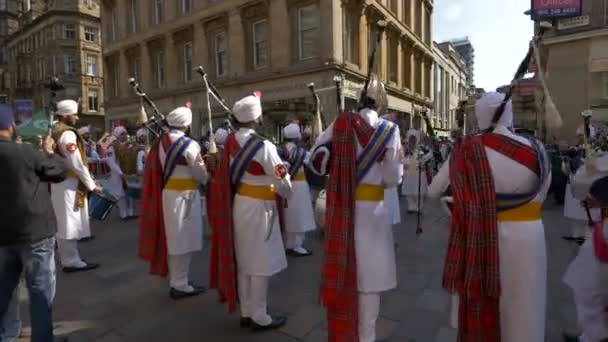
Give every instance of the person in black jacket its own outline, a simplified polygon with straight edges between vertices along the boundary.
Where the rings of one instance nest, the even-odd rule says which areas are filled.
[[[10,106],[0,105],[0,179],[2,183],[0,201],[0,317],[4,317],[20,277],[24,273],[29,294],[31,323],[32,328],[31,342],[54,342],[52,318],[52,304],[55,292],[55,263],[54,256],[56,225],[48,188],[47,182],[60,182],[66,178],[68,170],[64,162],[53,153],[53,141],[49,136],[44,140],[42,152],[28,144],[16,144],[14,140],[16,133],[13,114]]]

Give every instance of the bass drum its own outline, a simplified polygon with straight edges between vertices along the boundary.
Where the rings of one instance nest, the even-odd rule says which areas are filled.
[[[323,228],[324,228],[325,221],[326,205],[326,190],[324,189],[320,191],[318,196],[316,200],[315,209],[315,220],[318,227]]]

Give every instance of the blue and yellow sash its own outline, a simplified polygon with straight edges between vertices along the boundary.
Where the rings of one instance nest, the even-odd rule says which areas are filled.
[[[184,135],[173,142],[170,147],[166,153],[165,160],[163,175],[164,184],[167,184],[168,181],[173,172],[174,171],[179,159],[190,144],[193,141]]]
[[[230,173],[231,183],[234,185],[238,185],[241,179],[248,167],[253,158],[258,151],[262,148],[265,141],[256,136],[252,135],[242,148],[240,148],[238,152],[234,158],[232,163],[230,167]]]
[[[371,139],[362,152],[357,158],[356,162],[357,172],[357,183],[360,183],[367,174],[373,165],[380,157],[384,151],[390,139],[392,138],[395,131],[395,125],[389,123],[388,121],[382,120],[376,129]]]
[[[294,151],[292,156],[289,161],[290,163],[289,173],[292,178],[295,176],[300,169],[303,164],[304,160],[306,156],[306,150],[303,149],[299,147],[296,147]]]
[[[529,203],[536,197],[541,190],[546,180],[550,173],[550,167],[548,159],[547,159],[543,148],[536,139],[530,138],[529,141],[531,142],[536,154],[540,168],[539,179],[533,190],[527,193],[519,194],[509,194],[497,193],[497,208],[498,212],[506,211],[527,205]]]

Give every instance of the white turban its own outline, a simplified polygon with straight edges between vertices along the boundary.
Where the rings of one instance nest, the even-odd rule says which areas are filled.
[[[479,99],[477,101],[475,105],[475,111],[479,129],[484,130],[490,127],[493,118],[497,108],[501,105],[506,95],[502,93],[491,92],[485,94]],[[504,111],[497,124],[508,128],[512,126],[513,120],[512,100],[509,100],[505,107]]]
[[[244,98],[235,103],[233,109],[233,114],[237,120],[241,123],[246,123],[251,122],[259,118],[262,114],[262,109],[260,97],[255,95],[251,95]]]
[[[87,134],[91,131],[90,130],[89,126],[84,126],[82,127],[77,130],[78,134],[83,135]]]
[[[148,133],[148,130],[145,128],[142,128],[138,129],[136,133],[136,137],[146,137]]]
[[[57,109],[56,114],[59,116],[65,116],[74,115],[78,114],[78,104],[76,101],[72,100],[63,100],[57,103]]]
[[[228,136],[228,132],[226,129],[222,128],[218,128],[215,132],[214,136],[216,144],[221,145],[225,145],[226,140]]]
[[[119,137],[124,134],[127,134],[127,131],[125,127],[121,126],[118,126],[114,128],[112,132],[112,135],[116,137]]]
[[[185,128],[191,125],[192,121],[192,112],[190,108],[184,107],[178,107],[171,112],[166,116],[166,120],[169,126],[179,128]]]
[[[283,128],[283,134],[284,138],[298,140],[302,138],[299,125],[295,123],[292,123]]]

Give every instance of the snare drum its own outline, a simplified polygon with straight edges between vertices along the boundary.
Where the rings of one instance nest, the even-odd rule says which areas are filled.
[[[107,217],[113,208],[116,203],[116,201],[113,196],[105,192],[100,193],[92,193],[89,199],[88,205],[90,218],[99,221],[104,221]]]
[[[126,191],[125,191],[127,196],[136,199],[140,199],[141,197],[142,183],[143,182],[142,177],[135,175],[133,176],[129,176],[125,177],[126,187]]]

